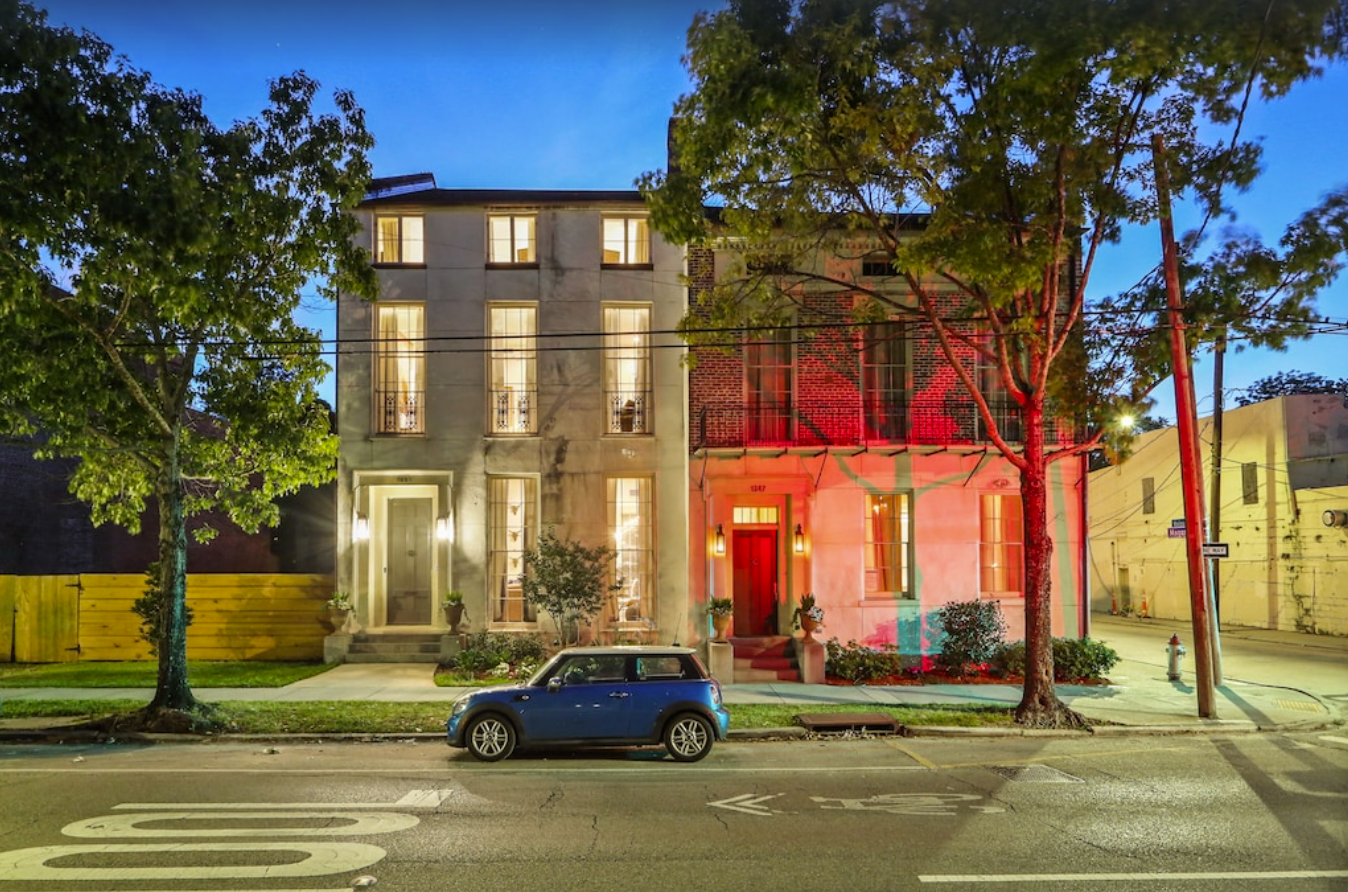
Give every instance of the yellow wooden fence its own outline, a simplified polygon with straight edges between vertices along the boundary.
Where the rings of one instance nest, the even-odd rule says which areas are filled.
[[[140,636],[140,619],[131,608],[144,591],[144,575],[87,574],[75,576],[26,577],[0,576],[0,661],[45,662],[152,659],[149,646]],[[193,660],[302,660],[322,658],[326,599],[332,594],[332,576],[300,574],[188,574],[187,602],[195,617],[188,631],[187,657]]]

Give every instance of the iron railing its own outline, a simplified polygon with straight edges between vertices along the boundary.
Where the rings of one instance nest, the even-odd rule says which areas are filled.
[[[650,415],[651,395],[649,390],[624,390],[620,391],[606,391],[605,400],[608,412],[608,432],[612,434],[645,434],[651,432],[651,419]]]
[[[537,391],[531,389],[525,390],[513,389],[491,390],[492,417],[491,422],[492,434],[530,434],[536,431],[536,420],[534,408],[537,402]]]
[[[385,434],[407,434],[424,433],[424,391],[381,391],[376,391],[376,404],[378,408],[378,432]]]

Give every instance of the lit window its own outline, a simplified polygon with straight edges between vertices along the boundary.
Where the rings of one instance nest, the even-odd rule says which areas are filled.
[[[866,499],[865,537],[865,592],[867,597],[881,596],[905,598],[914,598],[910,569],[911,524],[910,497],[907,493],[868,495]]]
[[[537,430],[536,337],[536,308],[532,306],[491,306],[490,311],[491,366],[490,431],[494,434],[531,434]]]
[[[645,217],[623,217],[621,218],[604,218],[603,223],[603,250],[602,263],[607,264],[633,265],[650,263],[650,242],[649,223]]]
[[[989,596],[1010,595],[1023,596],[1023,530],[1021,498],[1019,494],[996,493],[981,495],[980,540],[980,593]]]
[[[646,307],[606,306],[603,311],[604,333],[604,383],[608,433],[649,433],[651,429],[650,309]]]
[[[418,216],[377,216],[375,222],[375,244],[374,259],[377,264],[424,264],[424,220]]]
[[[490,215],[488,219],[489,241],[489,262],[503,264],[529,264],[537,262],[536,245],[536,215]]]
[[[778,521],[778,512],[776,506],[735,506],[733,510],[733,522],[737,525],[770,524],[775,525]]]
[[[608,522],[616,556],[612,565],[615,582],[621,585],[614,597],[614,620],[621,623],[640,621],[654,616],[654,606],[651,602],[653,568],[651,490],[651,480],[647,478],[610,478],[607,482]]]
[[[423,433],[425,429],[424,406],[424,308],[420,305],[399,304],[377,306],[377,330],[375,346],[375,407],[377,432],[383,434],[400,434]]]
[[[525,598],[522,584],[525,572],[524,553],[534,547],[536,532],[536,480],[529,478],[495,477],[489,479],[489,578],[492,621],[498,623],[536,622],[535,610]]]

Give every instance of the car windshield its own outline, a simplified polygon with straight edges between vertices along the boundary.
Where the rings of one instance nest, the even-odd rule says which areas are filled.
[[[554,676],[554,672],[565,655],[558,654],[543,664],[543,666],[526,682],[530,686],[536,686],[540,687],[545,686],[550,678]]]

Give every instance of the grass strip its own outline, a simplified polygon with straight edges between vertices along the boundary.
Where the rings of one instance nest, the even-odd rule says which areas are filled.
[[[27,687],[79,688],[141,687],[154,688],[157,682],[158,661],[120,661],[41,664],[0,664],[0,688]],[[336,665],[313,662],[234,661],[188,661],[188,679],[193,688],[233,687],[248,688],[264,688],[279,687],[323,673]]]
[[[263,734],[399,734],[442,731],[450,707],[448,702],[309,701],[303,702],[225,701],[211,703],[218,709],[217,718],[228,722],[234,733]],[[1013,720],[1009,709],[989,706],[868,706],[865,711],[889,714],[902,724],[974,727],[1011,725]],[[74,717],[90,719],[141,708],[146,703],[126,700],[6,700],[0,713],[5,718],[38,717]],[[856,705],[811,705],[807,707],[766,704],[739,704],[728,707],[732,729],[759,729],[792,726],[800,712],[856,712]]]

